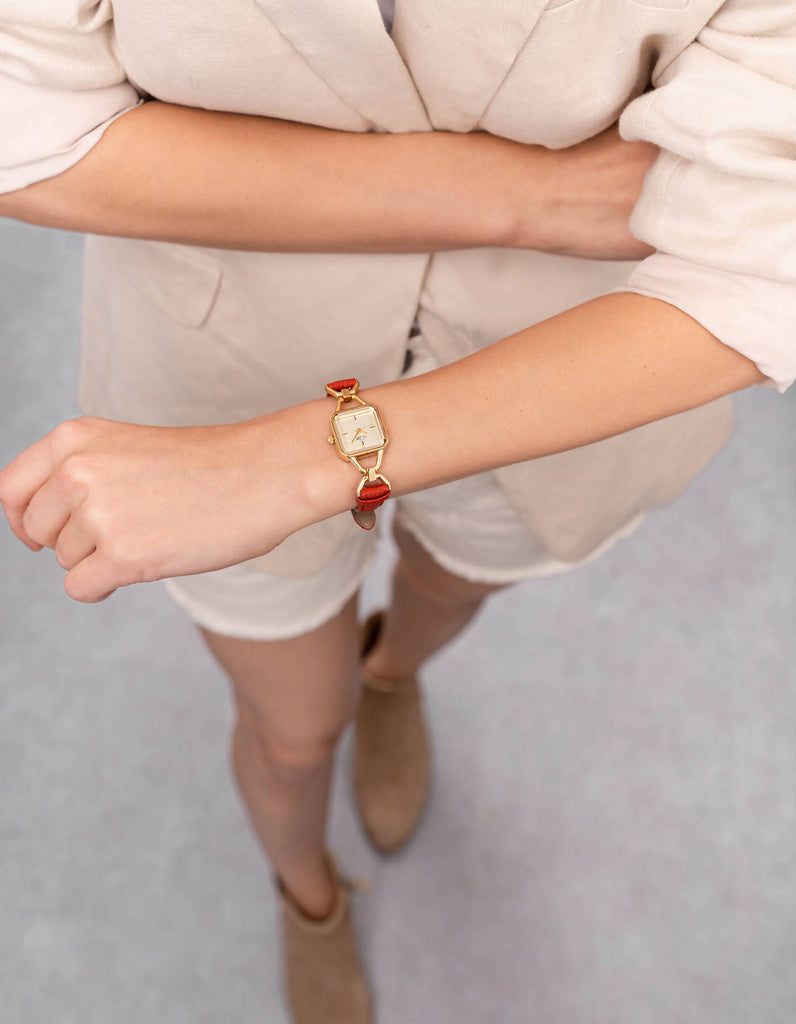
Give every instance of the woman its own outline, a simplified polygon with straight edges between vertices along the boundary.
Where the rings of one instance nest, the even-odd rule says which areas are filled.
[[[459,631],[493,588],[582,564],[639,524],[647,509],[672,499],[722,446],[730,429],[729,393],[761,381],[784,391],[796,373],[788,328],[794,309],[794,25],[781,5],[637,0],[494,5],[398,2],[394,26],[367,0],[345,6],[230,2],[212,9],[118,2],[73,2],[68,13],[36,16],[17,3],[0,5],[7,126],[0,212],[32,222],[88,231],[81,406],[90,418],[66,423],[22,454],[0,475],[0,495],[13,530],[30,547],[54,547],[72,597],[90,602],[136,580],[164,578],[231,677],[239,714],[234,740],[236,778],[282,894],[288,997],[297,1022],[369,1019],[343,881],[323,842],[331,756],[340,733],[357,708],[357,796],[363,820],[378,849],[396,848],[416,827],[428,787],[428,745],[415,673],[427,656]],[[380,471],[390,480],[400,555],[389,613],[358,628],[354,596],[371,557],[371,535],[349,516],[358,475],[326,442],[333,405],[323,385],[351,403],[353,375],[383,415],[389,439]],[[641,140],[631,156],[610,126],[618,118],[625,141]]]

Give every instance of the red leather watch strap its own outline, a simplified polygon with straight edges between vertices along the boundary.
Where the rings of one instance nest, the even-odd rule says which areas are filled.
[[[355,377],[350,379],[345,379],[332,382],[327,384],[326,387],[336,391],[341,391],[345,389],[349,389],[354,388],[357,383]]]
[[[385,500],[390,496],[391,490],[390,486],[381,482],[375,482],[371,484],[365,484],[361,489],[357,498],[357,506],[360,511],[369,511],[374,510],[382,505]]]

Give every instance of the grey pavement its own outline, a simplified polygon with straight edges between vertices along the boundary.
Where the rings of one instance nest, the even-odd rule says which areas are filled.
[[[756,388],[737,396],[738,426],[734,439],[678,502],[651,515],[641,529],[596,563],[560,577],[521,585],[494,597],[471,628],[427,666],[423,678],[433,733],[435,777],[430,809],[413,843],[390,859],[372,852],[354,815],[348,776],[350,730],[338,748],[328,840],[348,873],[372,884],[353,899],[364,959],[376,993],[377,1024],[793,1024],[796,1010],[796,388],[784,395]],[[187,618],[155,583],[124,589],[99,605],[80,605],[66,597],[52,552],[30,553],[3,526],[0,545],[0,1022],[11,1024],[286,1024],[280,991],[275,899],[267,871],[233,786],[227,752],[232,716],[227,684]],[[81,236],[4,222],[0,224],[0,465],[67,416],[75,415]],[[365,610],[381,603],[394,551],[386,544],[362,600]]]

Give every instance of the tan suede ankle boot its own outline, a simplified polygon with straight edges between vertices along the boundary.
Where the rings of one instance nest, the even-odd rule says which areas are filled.
[[[360,965],[349,895],[351,890],[368,888],[367,883],[349,880],[341,875],[333,854],[327,850],[326,855],[332,875],[337,879],[337,895],[334,908],[326,918],[316,919],[306,915],[292,897],[276,873],[271,874],[281,902],[282,948],[282,978],[285,1000],[290,1013],[291,1024],[372,1024],[370,991]]]
[[[429,731],[424,719],[423,699],[416,676],[390,681],[371,678],[363,672],[361,695],[354,721],[353,784],[357,808],[365,831],[374,846],[381,852],[391,852],[404,845],[417,828],[428,800],[431,777],[431,760]],[[375,645],[381,626],[382,613],[378,612],[368,618],[362,629],[361,658],[365,656]]]

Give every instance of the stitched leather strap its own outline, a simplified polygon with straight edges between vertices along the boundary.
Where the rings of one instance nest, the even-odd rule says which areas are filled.
[[[340,380],[327,384],[326,387],[338,392],[347,389],[351,389],[357,384],[357,380],[353,378],[349,379]]]
[[[390,496],[391,488],[386,484],[380,482],[376,482],[372,484],[365,484],[362,488],[357,499],[357,507],[362,511],[374,510],[383,504],[384,501]]]

